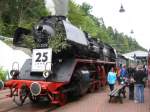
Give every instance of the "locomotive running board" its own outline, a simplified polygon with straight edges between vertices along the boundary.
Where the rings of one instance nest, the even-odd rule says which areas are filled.
[[[96,63],[107,64],[116,64],[116,62],[112,62],[99,60],[89,59],[76,59],[77,62],[92,63]]]

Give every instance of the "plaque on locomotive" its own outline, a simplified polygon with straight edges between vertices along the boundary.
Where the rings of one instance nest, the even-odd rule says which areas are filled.
[[[52,49],[50,48],[48,49],[35,49],[33,50],[32,59],[32,71],[36,71],[41,72],[45,70],[45,67],[47,63],[51,63],[52,55]],[[51,70],[51,66],[50,65],[49,70]]]

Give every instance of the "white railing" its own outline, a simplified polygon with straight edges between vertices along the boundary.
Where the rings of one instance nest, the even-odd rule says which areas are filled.
[[[0,40],[13,40],[13,38],[11,38],[0,35]]]

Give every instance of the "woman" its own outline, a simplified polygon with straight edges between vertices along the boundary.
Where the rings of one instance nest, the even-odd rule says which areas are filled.
[[[115,85],[117,77],[116,79],[116,72],[115,74],[113,66],[109,72],[108,71],[107,81],[109,85],[111,92],[114,88],[114,84]]]

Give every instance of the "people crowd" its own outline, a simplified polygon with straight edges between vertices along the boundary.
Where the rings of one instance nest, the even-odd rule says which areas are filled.
[[[113,66],[108,73],[107,77],[107,81],[111,92],[115,87],[115,86],[124,84],[125,85],[127,86],[124,86],[123,91],[125,92],[126,87],[130,88],[129,89],[129,100],[134,100],[135,103],[144,103],[144,88],[146,83],[147,77],[147,70],[145,66],[145,65],[129,66],[127,69],[126,65],[122,65],[118,67],[114,68]],[[126,96],[124,95],[123,97],[125,98]]]

